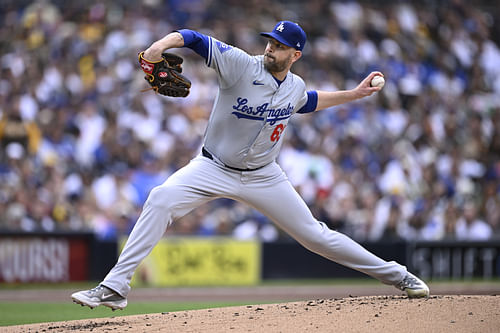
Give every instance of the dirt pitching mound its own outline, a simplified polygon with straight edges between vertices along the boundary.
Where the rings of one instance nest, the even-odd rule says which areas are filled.
[[[385,296],[353,297],[337,299],[321,299],[317,300],[263,305],[254,305],[152,314],[121,317],[46,323],[4,327],[9,332],[204,332],[311,332],[451,332],[455,333],[466,332],[500,332],[500,296],[470,296],[433,296],[427,299],[412,300],[402,296]]]

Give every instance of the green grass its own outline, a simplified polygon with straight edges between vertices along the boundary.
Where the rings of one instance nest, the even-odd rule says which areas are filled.
[[[99,318],[107,318],[140,314],[157,313],[210,308],[219,307],[243,305],[249,303],[237,302],[192,302],[188,303],[148,302],[135,302],[129,305],[123,310],[112,311],[111,309],[104,307],[100,307],[93,309],[86,307],[81,307],[69,302],[63,303],[8,302],[0,302],[0,326],[20,325],[34,323]]]

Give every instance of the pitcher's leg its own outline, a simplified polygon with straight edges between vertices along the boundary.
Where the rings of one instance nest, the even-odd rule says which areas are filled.
[[[330,229],[323,223],[316,220],[305,203],[292,186],[286,179],[265,188],[248,186],[244,200],[248,203],[272,219],[277,225],[294,238],[306,248],[335,262],[370,275],[384,283],[394,285],[401,281],[406,275],[407,271],[405,267],[393,261],[388,262],[376,256],[348,237]]]
[[[165,183],[153,189],[149,195],[142,212],[127,241],[120,255],[117,263],[108,274],[101,284],[113,290],[126,297],[130,290],[129,284],[135,270],[142,261],[152,250],[165,233],[166,229],[174,219],[181,217],[200,205],[214,198],[218,194],[215,190],[219,185],[222,190],[229,187],[223,175],[217,173],[216,167],[200,158],[194,160],[171,176]],[[211,173],[213,177],[209,178]]]
[[[164,184],[154,189],[153,189],[143,208],[143,210],[126,243],[122,251],[116,264],[101,283],[103,285],[117,292],[121,295],[126,297],[130,290],[129,284],[134,273],[137,267],[142,261],[152,250],[165,233],[167,227],[172,221],[172,205],[178,205],[177,209],[181,209],[186,213],[210,199],[205,197],[195,196],[184,188],[180,187],[174,187]],[[161,205],[158,203],[168,198],[169,205]],[[181,205],[177,204],[182,201],[187,204]],[[184,215],[177,211],[180,216]]]

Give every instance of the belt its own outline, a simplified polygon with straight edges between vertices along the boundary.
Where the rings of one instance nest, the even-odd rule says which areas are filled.
[[[260,169],[264,167],[265,165],[257,168],[251,169],[247,168],[247,169],[238,168],[230,166],[229,166],[224,163],[224,165],[225,167],[233,170],[242,172],[247,171],[255,171]],[[203,156],[212,160],[214,160],[214,159],[213,155],[209,152],[208,152],[203,146],[201,151]]]

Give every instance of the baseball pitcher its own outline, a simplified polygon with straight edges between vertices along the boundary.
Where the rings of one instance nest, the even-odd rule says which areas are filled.
[[[93,308],[102,305],[115,309],[122,309],[126,306],[132,275],[141,261],[146,257],[161,238],[169,225],[198,206],[216,198],[230,198],[250,205],[270,218],[274,223],[308,249],[333,261],[359,271],[405,291],[409,297],[429,297],[429,289],[425,283],[394,261],[388,262],[371,253],[345,235],[329,229],[324,223],[316,220],[305,203],[295,190],[276,161],[290,117],[323,109],[369,96],[382,88],[370,86],[371,79],[384,74],[372,71],[355,89],[340,91],[306,91],[304,80],[290,71],[291,66],[301,58],[307,36],[298,24],[288,21],[277,22],[272,32],[260,33],[268,39],[263,55],[253,56],[238,48],[201,33],[186,29],[174,31],[154,43],[139,56],[139,62],[152,88],[159,93],[182,98],[188,95],[191,82],[181,74],[182,59],[173,59],[165,51],[173,48],[188,47],[205,59],[206,65],[217,73],[219,86],[204,138],[201,153],[150,193],[142,212],[116,264],[97,287],[72,294],[73,302]]]

